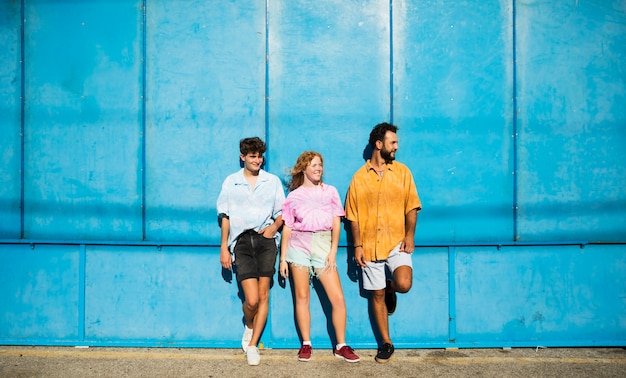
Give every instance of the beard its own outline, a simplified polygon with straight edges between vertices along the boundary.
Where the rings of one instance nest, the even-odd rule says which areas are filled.
[[[390,151],[383,148],[380,153],[386,164],[392,163],[395,159],[395,152]]]

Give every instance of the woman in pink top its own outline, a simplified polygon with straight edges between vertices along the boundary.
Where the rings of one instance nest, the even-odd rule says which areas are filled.
[[[340,233],[341,217],[345,215],[336,187],[322,183],[323,160],[319,152],[307,151],[301,154],[291,172],[292,177],[289,187],[289,192],[282,209],[283,227],[279,270],[282,277],[287,278],[291,272],[294,288],[296,318],[303,341],[298,356],[299,361],[307,361],[311,360],[312,348],[310,337],[310,279],[315,276],[321,283],[332,306],[332,323],[336,333],[337,344],[334,349],[334,355],[348,362],[359,362],[359,358],[350,347],[345,344],[346,322],[346,309],[344,297],[336,265],[336,258]]]

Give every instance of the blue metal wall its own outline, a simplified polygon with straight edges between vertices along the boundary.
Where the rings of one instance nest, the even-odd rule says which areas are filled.
[[[284,178],[299,153],[307,148],[321,151],[326,161],[325,179],[345,195],[351,175],[362,163],[369,129],[382,120],[400,125],[398,159],[412,168],[424,206],[419,218],[413,290],[401,297],[398,310],[391,319],[391,331],[397,347],[445,347],[626,345],[626,151],[626,4],[622,1],[469,1],[369,0],[279,1],[25,0],[0,2],[0,344],[238,347],[241,327],[241,309],[236,285],[221,272],[215,202],[223,179],[238,168],[238,140],[256,134],[268,141],[267,169]],[[339,267],[348,305],[348,340],[354,347],[375,347],[365,294],[359,287],[345,232],[341,235]],[[270,319],[262,340],[265,347],[297,347],[290,285],[277,281],[272,290]],[[316,345],[330,346],[325,313],[314,295],[312,331]]]

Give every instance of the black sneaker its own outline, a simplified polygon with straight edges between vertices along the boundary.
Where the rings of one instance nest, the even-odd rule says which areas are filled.
[[[392,344],[388,343],[384,343],[382,347],[379,348],[377,354],[375,358],[376,362],[381,363],[387,363],[391,358],[394,352],[394,348]]]
[[[391,315],[395,312],[397,304],[397,296],[395,291],[389,291],[389,284],[392,282],[390,281],[387,282],[387,287],[385,291],[385,302],[387,309],[389,315]]]

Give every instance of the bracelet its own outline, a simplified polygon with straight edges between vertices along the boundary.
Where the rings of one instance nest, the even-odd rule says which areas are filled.
[[[287,262],[286,260],[280,260],[280,263]]]
[[[354,247],[355,249],[361,247],[362,249],[363,245],[361,244],[359,245],[355,245]]]

